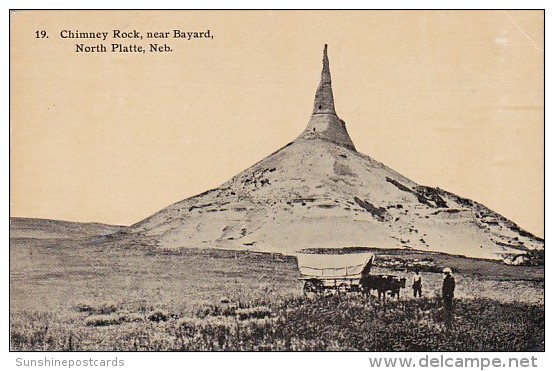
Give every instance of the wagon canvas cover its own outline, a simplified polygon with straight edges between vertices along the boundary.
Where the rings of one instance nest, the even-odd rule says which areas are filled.
[[[303,278],[360,278],[365,267],[373,261],[374,254],[370,253],[356,253],[352,254],[298,254],[297,257],[299,270]]]

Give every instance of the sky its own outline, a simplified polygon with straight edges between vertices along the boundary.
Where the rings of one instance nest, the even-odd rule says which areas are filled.
[[[538,236],[544,237],[544,27],[543,11],[414,11],[19,11],[10,15],[10,216],[130,225],[170,204],[215,187],[296,138],[308,123],[320,74],[322,46],[327,42],[337,115],[344,120],[356,148],[422,185],[438,187],[484,204]],[[167,44],[172,52],[120,53],[76,53],[76,43],[88,45],[135,44],[148,48],[150,43]],[[146,32],[169,32],[172,37],[174,31],[210,31],[211,38],[146,39]],[[108,40],[61,38],[62,31],[109,32]],[[143,40],[112,39],[113,30],[141,32]],[[46,30],[48,38],[37,38],[36,31]]]

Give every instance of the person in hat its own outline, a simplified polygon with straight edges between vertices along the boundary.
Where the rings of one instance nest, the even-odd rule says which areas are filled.
[[[444,268],[443,272],[444,276],[443,284],[442,289],[442,294],[443,304],[446,310],[451,311],[453,308],[453,302],[455,286],[455,280],[452,274],[452,270],[449,268]]]
[[[413,295],[415,299],[417,296],[421,297],[422,295],[422,277],[419,270],[417,269],[416,269],[413,276],[412,281]]]

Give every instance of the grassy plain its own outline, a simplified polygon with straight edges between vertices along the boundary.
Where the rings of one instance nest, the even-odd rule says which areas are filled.
[[[135,244],[87,237],[35,238],[15,233],[10,240],[10,300],[11,346],[13,350],[374,350],[544,350],[544,267],[508,267],[499,263],[433,253],[434,268],[448,265],[454,269],[457,282],[455,314],[445,315],[437,298],[441,282],[440,274],[431,269],[424,273],[424,299],[411,300],[409,289],[404,290],[399,301],[391,300],[383,303],[354,294],[313,299],[303,297],[295,258],[253,252],[210,249],[187,249],[179,251],[163,251]],[[410,278],[399,266],[388,267],[387,262],[395,259],[408,262],[430,256],[421,252],[381,251],[374,272],[390,272]]]

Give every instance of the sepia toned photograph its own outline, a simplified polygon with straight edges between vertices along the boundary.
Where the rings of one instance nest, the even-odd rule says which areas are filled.
[[[235,351],[506,352],[545,352],[545,269],[544,10],[391,10],[337,11],[202,10],[10,10],[10,139],[9,314],[11,351]]]

